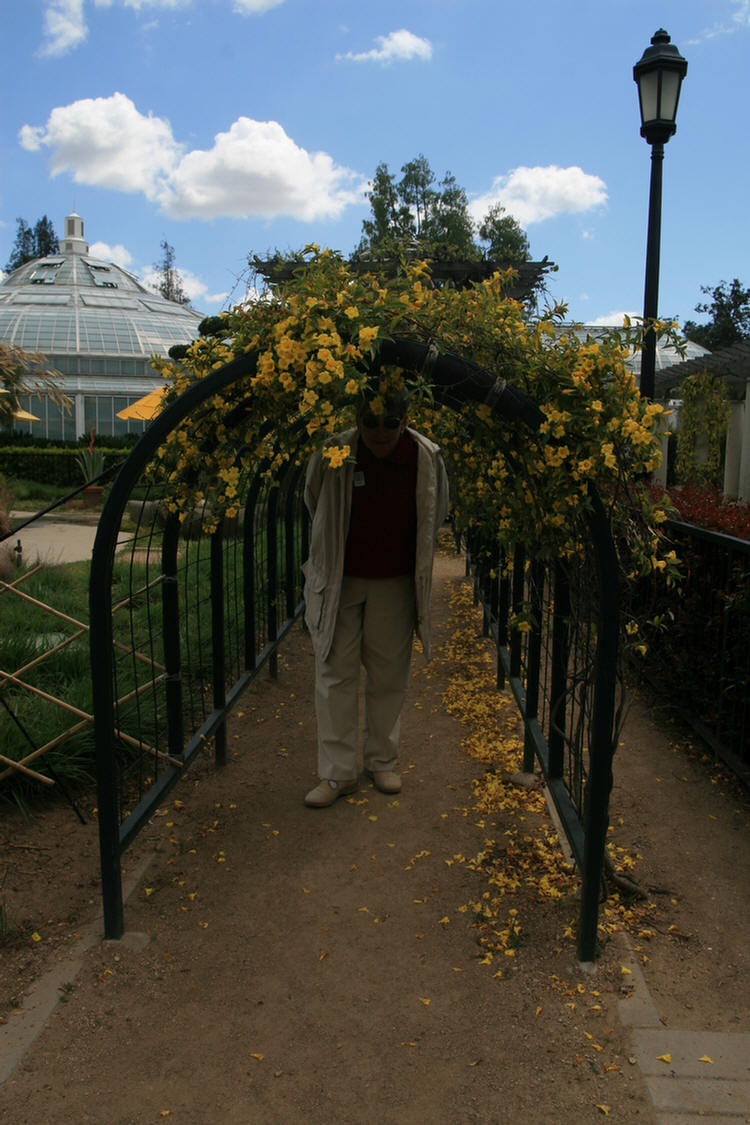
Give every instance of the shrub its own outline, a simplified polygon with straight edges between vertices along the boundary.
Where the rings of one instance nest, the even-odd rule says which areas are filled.
[[[12,481],[13,478],[22,478],[48,484],[58,484],[74,488],[81,484],[81,471],[77,462],[80,446],[73,446],[66,448],[52,446],[48,447],[2,446],[0,450],[0,472]],[[120,450],[102,449],[104,468],[109,468],[123,459],[124,453]]]

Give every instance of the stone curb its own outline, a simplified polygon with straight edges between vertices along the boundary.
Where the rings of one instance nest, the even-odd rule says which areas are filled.
[[[663,1025],[649,993],[643,974],[626,935],[619,934],[624,974],[631,986],[627,996],[618,1001],[618,1012],[622,1025],[631,1029],[632,1050],[654,1110],[657,1125],[695,1125],[709,1121],[721,1125],[750,1123],[750,1034],[701,1031],[668,1028]]]
[[[37,1037],[83,966],[85,953],[102,940],[103,922],[100,914],[80,929],[78,940],[65,957],[35,982],[23,1002],[23,1007],[13,1011],[0,1029],[0,1086],[9,1078]],[[156,853],[149,853],[129,872],[123,888],[123,896],[126,901],[154,859]],[[120,943],[140,950],[149,942],[146,934],[125,934]]]

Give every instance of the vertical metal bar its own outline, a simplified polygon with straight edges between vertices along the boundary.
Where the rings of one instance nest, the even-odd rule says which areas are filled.
[[[547,739],[549,750],[549,776],[553,779],[562,778],[564,769],[564,754],[567,684],[569,657],[570,588],[566,571],[561,562],[556,562],[554,569],[552,642],[552,665],[550,687],[550,712]]]
[[[584,821],[585,831],[581,907],[578,937],[579,959],[584,962],[594,960],[596,949],[599,899],[609,818],[609,797],[612,785],[613,731],[619,634],[619,565],[606,514],[600,498],[594,489],[588,490],[592,501],[589,523],[596,555],[600,591],[594,696],[589,755],[589,770],[585,799]]]
[[[210,565],[210,585],[211,607],[213,703],[214,711],[223,710],[226,701],[225,680],[224,578],[223,559],[223,522],[211,536]],[[226,721],[225,716],[214,730],[215,764],[220,767],[226,763]]]
[[[286,621],[292,620],[296,606],[296,568],[295,564],[296,552],[295,526],[296,520],[296,506],[293,501],[295,486],[299,475],[290,473],[287,477],[286,486],[284,493],[284,507],[283,511],[285,532],[285,580],[286,602]]]
[[[530,596],[532,619],[532,625],[528,635],[526,678],[526,694],[524,714],[525,728],[523,767],[524,773],[533,773],[535,764],[535,747],[528,728],[529,722],[538,718],[542,628],[542,597],[545,569],[544,564],[534,559],[530,569]]]
[[[113,632],[111,608],[111,593],[114,550],[120,519],[111,494],[102,511],[93,548],[89,585],[89,607],[90,621],[89,640],[93,702],[95,754],[97,778],[97,799],[104,928],[105,938],[118,940],[124,932],[124,923],[119,832],[118,770],[115,741],[113,674]]]
[[[512,611],[515,615],[520,612],[523,604],[524,596],[525,572],[525,551],[522,545],[515,545],[512,574],[512,588],[511,603]],[[522,641],[521,633],[515,628],[511,628],[510,639],[510,671],[511,677],[519,677],[521,672],[521,663]]]
[[[259,478],[257,472],[249,490],[245,510],[243,533],[243,561],[245,666],[246,670],[255,670],[257,661],[256,631],[257,627],[256,548],[255,527],[256,511],[259,488]]]
[[[503,547],[499,552],[498,564],[500,575],[498,605],[497,644],[498,650],[497,673],[497,686],[499,690],[505,689],[506,683],[505,664],[500,655],[502,649],[507,649],[510,605],[510,580],[507,573],[507,557]]]
[[[165,686],[166,702],[168,751],[174,757],[180,757],[184,747],[181,665],[179,594],[177,575],[177,552],[179,537],[179,519],[174,513],[167,520],[162,539],[162,620],[165,668],[167,677]]]
[[[278,489],[272,487],[269,491],[267,506],[266,538],[267,550],[266,570],[267,584],[268,642],[274,643],[278,635],[277,612],[278,558],[278,539],[277,516]],[[272,678],[276,679],[278,672],[278,658],[275,648],[269,659],[269,672]]]

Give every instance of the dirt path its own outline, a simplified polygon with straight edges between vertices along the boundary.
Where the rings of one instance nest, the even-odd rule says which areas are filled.
[[[385,797],[368,786],[327,811],[304,810],[301,798],[315,776],[312,664],[308,639],[297,630],[286,644],[277,681],[264,677],[248,691],[231,722],[229,767],[217,774],[207,764],[194,769],[128,856],[129,868],[154,855],[126,905],[126,929],[144,940],[92,944],[39,1037],[0,1091],[0,1120],[23,1123],[136,1125],[168,1119],[186,1125],[219,1121],[241,1125],[482,1123],[647,1122],[655,1119],[617,1007],[629,983],[622,973],[623,947],[614,936],[591,976],[579,971],[569,928],[576,918],[575,878],[562,876],[560,895],[542,895],[533,867],[505,863],[518,874],[500,924],[519,927],[518,939],[491,960],[477,939],[476,908],[498,892],[491,861],[550,828],[536,794],[490,813],[477,810],[473,782],[486,768],[461,747],[470,729],[444,707],[444,692],[457,674],[450,648],[459,623],[450,598],[462,586],[463,562],[443,556],[436,573],[437,659],[416,671],[404,717],[401,796]],[[635,952],[664,1021],[719,1030],[750,1030],[746,928],[750,904],[750,809],[733,787],[658,732],[636,703],[623,740],[613,798],[613,841],[635,859],[635,875],[654,890],[631,924]],[[98,902],[95,825],[80,826],[66,807],[25,825],[11,815],[0,832],[6,866],[0,891],[10,926],[0,965],[0,1015],[9,1031],[20,1025],[31,979],[71,956]],[[624,921],[612,903],[606,919],[613,930]]]

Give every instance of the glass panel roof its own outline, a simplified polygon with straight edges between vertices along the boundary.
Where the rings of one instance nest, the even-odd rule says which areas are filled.
[[[82,235],[69,242],[61,242],[62,253],[24,264],[0,282],[0,339],[26,350],[63,354],[67,353],[138,357],[165,355],[173,344],[190,342],[198,336],[198,325],[204,315],[188,307],[168,301],[143,286],[134,276],[115,264],[92,257],[82,236],[83,223],[79,216],[71,216]]]

